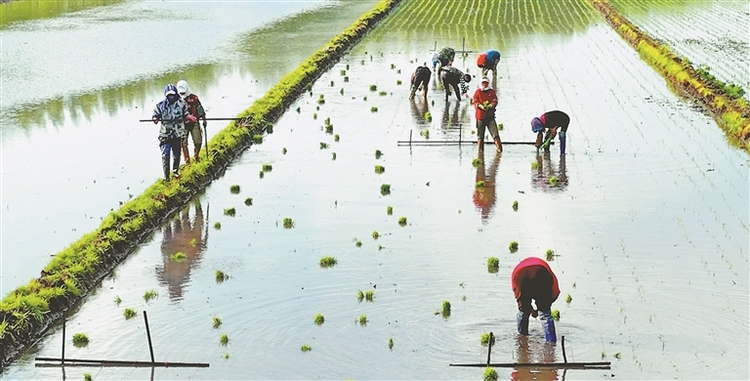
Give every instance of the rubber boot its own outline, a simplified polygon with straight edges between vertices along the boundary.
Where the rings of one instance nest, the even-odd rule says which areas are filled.
[[[176,179],[180,177],[179,169],[180,165],[180,157],[179,153],[174,155],[173,160],[173,166],[172,171],[173,169],[173,175]],[[183,153],[187,152],[187,148],[183,146]]]
[[[496,148],[498,152],[502,152],[502,144],[500,139],[499,136],[495,138],[494,139],[494,143]]]
[[[540,319],[542,323],[542,327],[544,332],[546,341],[549,342],[556,342],[556,332],[555,323],[550,311],[540,311]]]
[[[194,148],[194,156],[193,158],[196,163],[199,162],[199,155],[201,147],[200,145],[196,145]]]
[[[182,153],[186,164],[189,164],[190,162],[189,150],[187,144],[183,145],[182,146]]]
[[[170,179],[169,157],[163,155],[162,158],[162,165],[164,176],[165,181],[169,181]]]
[[[529,316],[530,315],[521,311],[518,311],[517,316],[517,329],[518,333],[524,335],[528,335]]]

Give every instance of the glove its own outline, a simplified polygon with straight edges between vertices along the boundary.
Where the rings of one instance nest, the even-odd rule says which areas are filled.
[[[207,122],[204,118],[203,123],[203,128],[205,129],[207,125]]]
[[[187,122],[192,123],[198,122],[196,117],[192,115],[188,115],[186,118]]]
[[[155,116],[152,119],[152,120],[154,124],[158,124],[159,120],[159,118]]]

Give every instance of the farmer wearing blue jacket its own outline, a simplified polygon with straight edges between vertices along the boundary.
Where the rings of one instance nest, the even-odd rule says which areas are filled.
[[[497,66],[499,62],[501,56],[499,52],[495,50],[489,50],[485,52],[480,54],[477,59],[477,66],[482,70],[482,76],[486,76],[489,71],[491,70],[493,74],[493,79],[496,79],[497,73]]]
[[[170,181],[170,153],[173,159],[172,171],[175,178],[179,178],[180,154],[182,144],[182,140],[186,138],[185,122],[196,123],[198,119],[188,113],[186,104],[178,94],[177,88],[172,84],[168,84],[164,90],[165,99],[156,104],[152,116],[153,123],[158,124],[161,120],[161,125],[159,133],[159,144],[161,151],[163,172],[165,181]]]

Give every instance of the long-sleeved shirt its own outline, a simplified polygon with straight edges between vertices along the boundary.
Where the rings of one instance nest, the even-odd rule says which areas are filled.
[[[156,104],[153,113],[152,118],[156,117],[161,120],[161,125],[159,133],[159,138],[169,139],[182,138],[185,136],[186,129],[185,131],[184,121],[188,114],[186,103],[180,98],[171,103],[166,99]]]
[[[497,95],[494,89],[489,87],[485,90],[480,89],[482,88],[477,88],[472,98],[476,111],[475,116],[477,120],[491,120],[494,116],[496,107],[498,103]],[[480,108],[480,105],[484,105],[486,101],[491,104],[491,108],[484,109]]]

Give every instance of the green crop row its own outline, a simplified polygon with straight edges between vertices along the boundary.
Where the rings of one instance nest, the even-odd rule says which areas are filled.
[[[747,100],[736,96],[740,91],[719,81],[712,80],[694,68],[687,59],[679,57],[667,46],[659,43],[624,17],[606,0],[590,0],[593,6],[602,13],[605,18],[620,35],[626,41],[637,51],[644,60],[652,66],[671,84],[678,90],[700,104],[713,115],[718,124],[726,133],[732,142],[750,153],[750,147],[747,142],[750,138],[750,109]]]
[[[317,51],[293,71],[285,76],[262,97],[240,115],[240,120],[231,124],[215,135],[209,143],[210,153],[205,159],[185,167],[180,178],[170,181],[159,180],[139,195],[105,218],[98,229],[86,235],[56,255],[37,278],[11,292],[0,303],[0,345],[3,349],[0,370],[16,357],[90,290],[159,224],[167,220],[171,214],[180,209],[202,189],[222,174],[231,161],[253,143],[253,137],[266,131],[279,116],[327,70],[398,4],[401,0],[382,0],[369,12],[360,17],[356,22]]]

